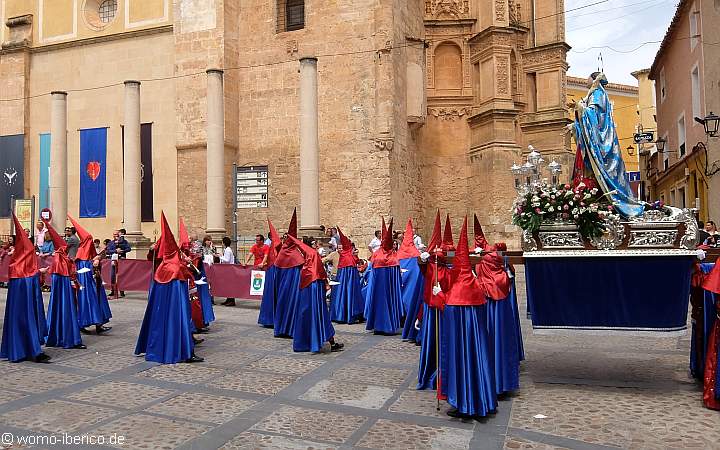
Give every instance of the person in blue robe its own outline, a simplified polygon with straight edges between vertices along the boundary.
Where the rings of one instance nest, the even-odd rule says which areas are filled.
[[[188,281],[192,276],[182,255],[163,213],[161,213],[161,238],[156,244],[157,254],[162,256],[162,261],[155,271],[148,298],[148,302],[134,354],[145,354],[145,360],[166,364],[203,362],[203,358],[198,357],[194,351],[195,344],[193,340]]]
[[[293,237],[289,237],[303,254],[305,259],[301,271],[298,301],[295,316],[293,335],[293,352],[320,352],[326,342],[330,342],[330,349],[334,352],[343,349],[343,344],[334,341],[335,331],[330,319],[330,314],[325,299],[327,276],[320,255],[309,243],[300,241]]]
[[[50,357],[43,352],[41,347],[45,340],[47,327],[38,272],[37,259],[34,247],[14,213],[12,213],[12,218],[16,232],[14,250],[10,256],[8,289],[0,348],[0,358],[7,359],[12,362],[27,360],[43,363],[49,362]]]
[[[274,328],[274,322],[277,299],[277,283],[278,279],[277,275],[278,269],[275,264],[276,259],[282,243],[278,233],[268,217],[269,234],[268,237],[271,243],[267,256],[267,269],[265,272],[265,278],[262,298],[258,318],[258,324],[263,327],[270,328]]]
[[[75,264],[67,257],[67,243],[50,224],[46,222],[48,233],[54,244],[55,250],[52,263],[48,270],[51,274],[51,292],[47,315],[48,327],[48,335],[46,341],[46,347],[57,347],[83,349],[87,348],[82,342],[81,334],[76,315],[76,292],[73,285],[75,276]]]
[[[496,412],[497,404],[492,343],[486,330],[487,312],[485,292],[475,278],[470,267],[467,233],[467,217],[461,231],[452,271],[452,284],[446,298],[446,302],[443,313],[443,337],[441,363],[446,369],[442,374],[442,392],[446,395],[448,403],[453,407],[447,414],[453,417],[468,418],[480,418]]]
[[[364,301],[361,290],[360,279],[360,275],[357,268],[358,258],[354,253],[355,249],[349,238],[342,233],[341,229],[337,226],[337,230],[340,237],[340,242],[338,246],[339,257],[337,273],[337,280],[338,284],[333,287],[331,293],[331,321],[339,323],[351,324],[363,321]]]
[[[372,274],[367,287],[367,296],[365,308],[366,330],[372,330],[375,334],[388,335],[393,335],[398,333],[401,327],[401,318],[403,314],[402,298],[400,286],[401,282],[399,263],[397,259],[397,252],[393,249],[392,232],[392,218],[386,231],[383,218],[382,246],[372,255]]]
[[[408,219],[402,242],[398,251],[398,257],[401,273],[401,289],[402,301],[406,315],[401,336],[403,340],[419,344],[419,331],[415,326],[415,321],[423,304],[424,280],[418,261],[420,254],[415,245],[413,238],[415,234],[413,228],[412,219]]]
[[[82,333],[90,333],[86,328],[94,324],[97,335],[108,332],[112,327],[106,326],[112,316],[106,292],[103,286],[97,282],[94,276],[94,267],[100,262],[93,241],[93,236],[74,219],[68,215],[80,241],[75,260],[77,281],[81,288],[77,294],[77,319]]]

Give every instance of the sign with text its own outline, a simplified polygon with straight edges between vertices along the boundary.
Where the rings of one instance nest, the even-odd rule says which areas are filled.
[[[638,171],[628,171],[627,174],[628,181],[632,183],[633,182],[637,182],[641,181],[640,176],[640,172]]]
[[[649,143],[654,141],[654,133],[652,132],[644,132],[640,133],[635,133],[634,136],[634,143],[638,144],[645,143]]]
[[[250,166],[248,167],[237,167],[236,178],[236,205],[238,209],[255,208],[268,208],[268,166]]]

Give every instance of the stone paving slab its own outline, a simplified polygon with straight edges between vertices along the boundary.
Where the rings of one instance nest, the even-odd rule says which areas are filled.
[[[244,432],[222,446],[220,450],[336,450],[336,446],[311,442],[298,439],[289,438],[281,436],[267,435],[256,433]]]
[[[379,419],[359,442],[358,446],[376,449],[399,450],[459,450],[469,448],[474,433],[470,430],[465,430],[446,427],[431,427],[405,422]]]
[[[287,406],[282,406],[274,413],[252,427],[252,430],[270,432],[305,439],[311,439],[342,444],[347,441],[350,436],[366,421],[365,417],[328,411]]]
[[[100,435],[107,435],[116,434],[124,437],[127,444],[120,448],[139,449],[171,449],[210,430],[211,426],[199,424],[177,419],[171,419],[145,414],[132,414],[108,423],[97,429],[93,430],[93,434]]]
[[[283,375],[260,372],[248,372],[240,374],[228,374],[208,384],[220,389],[232,390],[257,394],[270,395],[274,395],[294,382],[297,377],[290,375]]]
[[[24,392],[36,393],[43,392],[67,386],[89,380],[92,376],[73,374],[41,368],[36,365],[31,365],[24,363],[24,367],[20,370],[11,372],[6,374],[0,378],[0,390],[8,389],[12,389]]]
[[[332,403],[369,409],[380,409],[394,394],[394,390],[386,387],[367,385],[363,385],[355,383],[349,384],[343,381],[327,380],[321,380],[300,397],[300,399],[325,403]]]
[[[116,415],[117,411],[112,409],[58,400],[50,400],[44,403],[37,404],[0,415],[0,423],[30,430],[38,430],[58,433],[75,432],[86,426],[94,424]]]
[[[251,400],[247,400],[221,396],[204,393],[192,392],[194,393],[183,393],[175,397],[169,399],[145,409],[146,412],[156,413],[183,418],[187,417],[196,421],[209,422],[219,424],[226,422],[253,406],[256,402]]]
[[[161,399],[177,392],[172,390],[142,384],[119,381],[113,381],[104,383],[67,395],[66,398],[74,400],[84,401],[90,403],[99,403],[112,405],[116,407],[131,409],[137,408]]]

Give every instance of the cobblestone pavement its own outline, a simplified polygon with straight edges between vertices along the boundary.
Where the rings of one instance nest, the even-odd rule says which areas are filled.
[[[482,422],[463,422],[446,416],[446,403],[437,412],[434,393],[414,390],[419,348],[394,337],[373,336],[361,325],[337,326],[338,339],[347,345],[343,353],[293,354],[290,340],[272,338],[272,331],[256,326],[258,303],[240,302],[237,308],[215,306],[217,320],[196,352],[206,360],[204,364],[160,366],[131,355],[146,302],[139,294],[125,299],[111,301],[113,330],[106,336],[84,335],[88,350],[47,349],[54,362],[48,365],[0,362],[0,432],[19,436],[35,434],[50,436],[87,434],[125,437],[123,448],[242,449],[487,449],[605,449],[618,447],[632,449],[686,448],[720,449],[720,414],[702,408],[700,387],[687,376],[689,337],[675,338],[609,337],[556,337],[532,335],[529,321],[523,319],[526,359],[522,364],[520,392],[501,402],[496,415]],[[5,290],[0,290],[0,309],[4,312]],[[525,292],[520,272],[518,289]]]

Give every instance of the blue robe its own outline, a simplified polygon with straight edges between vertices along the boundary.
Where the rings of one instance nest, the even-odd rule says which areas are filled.
[[[424,308],[419,337],[421,344],[418,372],[418,379],[417,390],[432,390],[436,389],[437,356],[438,352],[436,344],[436,340],[441,337],[436,335],[436,318],[438,313],[436,309],[431,307],[423,302],[422,307]]]
[[[275,275],[277,280],[276,305],[274,319],[274,337],[292,337],[294,329],[295,315],[299,294],[300,276],[302,265],[289,268],[278,268]]]
[[[202,310],[204,324],[207,325],[216,320],[214,313],[212,301],[213,299],[208,284],[196,284],[197,294],[199,298]],[[207,278],[205,268],[205,264],[201,262],[199,269],[200,273],[195,275],[196,281],[204,278],[207,283]]]
[[[335,331],[330,319],[330,314],[325,301],[325,280],[317,280],[299,291],[293,331],[293,352],[319,352],[327,341],[334,336]]]
[[[168,283],[152,282],[146,309],[136,347],[135,354],[145,353],[145,360],[166,364],[172,364],[188,360],[193,355],[194,345],[191,328],[189,294],[188,283],[180,280],[173,280]]]
[[[47,315],[48,327],[48,336],[45,344],[50,347],[62,347],[68,349],[76,346],[82,344],[82,340],[80,330],[77,319],[76,307],[75,303],[76,295],[75,290],[72,286],[70,277],[56,274],[52,274],[52,281],[51,292]]]
[[[0,347],[0,358],[5,358],[12,362],[34,358],[42,352],[41,346],[45,340],[46,321],[44,311],[42,295],[39,280],[39,274],[30,277],[9,279],[3,327],[2,340]]]
[[[424,278],[416,258],[400,259],[401,272],[403,268],[407,271],[401,274],[401,290],[402,300],[406,313],[406,317],[402,332],[402,339],[419,342],[418,330],[415,329],[415,322],[420,309],[423,304]]]
[[[335,322],[350,324],[363,320],[364,300],[361,291],[360,276],[356,267],[349,266],[338,269],[337,278],[339,284],[332,287],[331,298],[331,320]]]
[[[278,268],[272,264],[265,273],[265,279],[263,292],[258,319],[258,324],[264,327],[270,328],[274,328],[274,321],[276,304],[277,286],[277,274]]]
[[[443,314],[443,353],[441,360],[445,367],[442,383],[443,393],[447,395],[447,402],[462,414],[473,416],[485,416],[495,411],[497,407],[497,402],[493,363],[493,351],[486,331],[487,315],[486,305],[476,306],[458,306],[446,305]]]
[[[403,310],[402,305],[402,296],[400,290],[400,266],[386,267],[374,268],[368,284],[367,290],[368,298],[365,306],[366,330],[373,330],[377,333],[390,334],[397,334],[401,326],[400,322]]]
[[[614,192],[610,197],[618,211],[625,217],[639,216],[644,210],[643,204],[639,203],[632,192],[626,173],[618,138],[612,116],[612,104],[601,82],[587,97],[580,102],[578,111],[581,115],[575,123],[575,133],[579,148],[582,153],[585,167],[591,169],[603,192],[607,193]]]
[[[107,297],[104,288],[98,286],[93,275],[93,268],[92,261],[84,260],[76,260],[77,280],[82,287],[77,294],[77,307],[78,311],[77,318],[79,326],[82,328],[92,325],[102,325],[108,322],[112,316]],[[91,269],[88,272],[78,273],[82,269]]]
[[[494,371],[496,391],[498,395],[519,389],[519,376],[520,348],[518,340],[518,334],[514,311],[512,306],[513,300],[512,289],[507,298],[500,300],[495,300],[488,298],[487,309],[487,330],[494,357]]]

